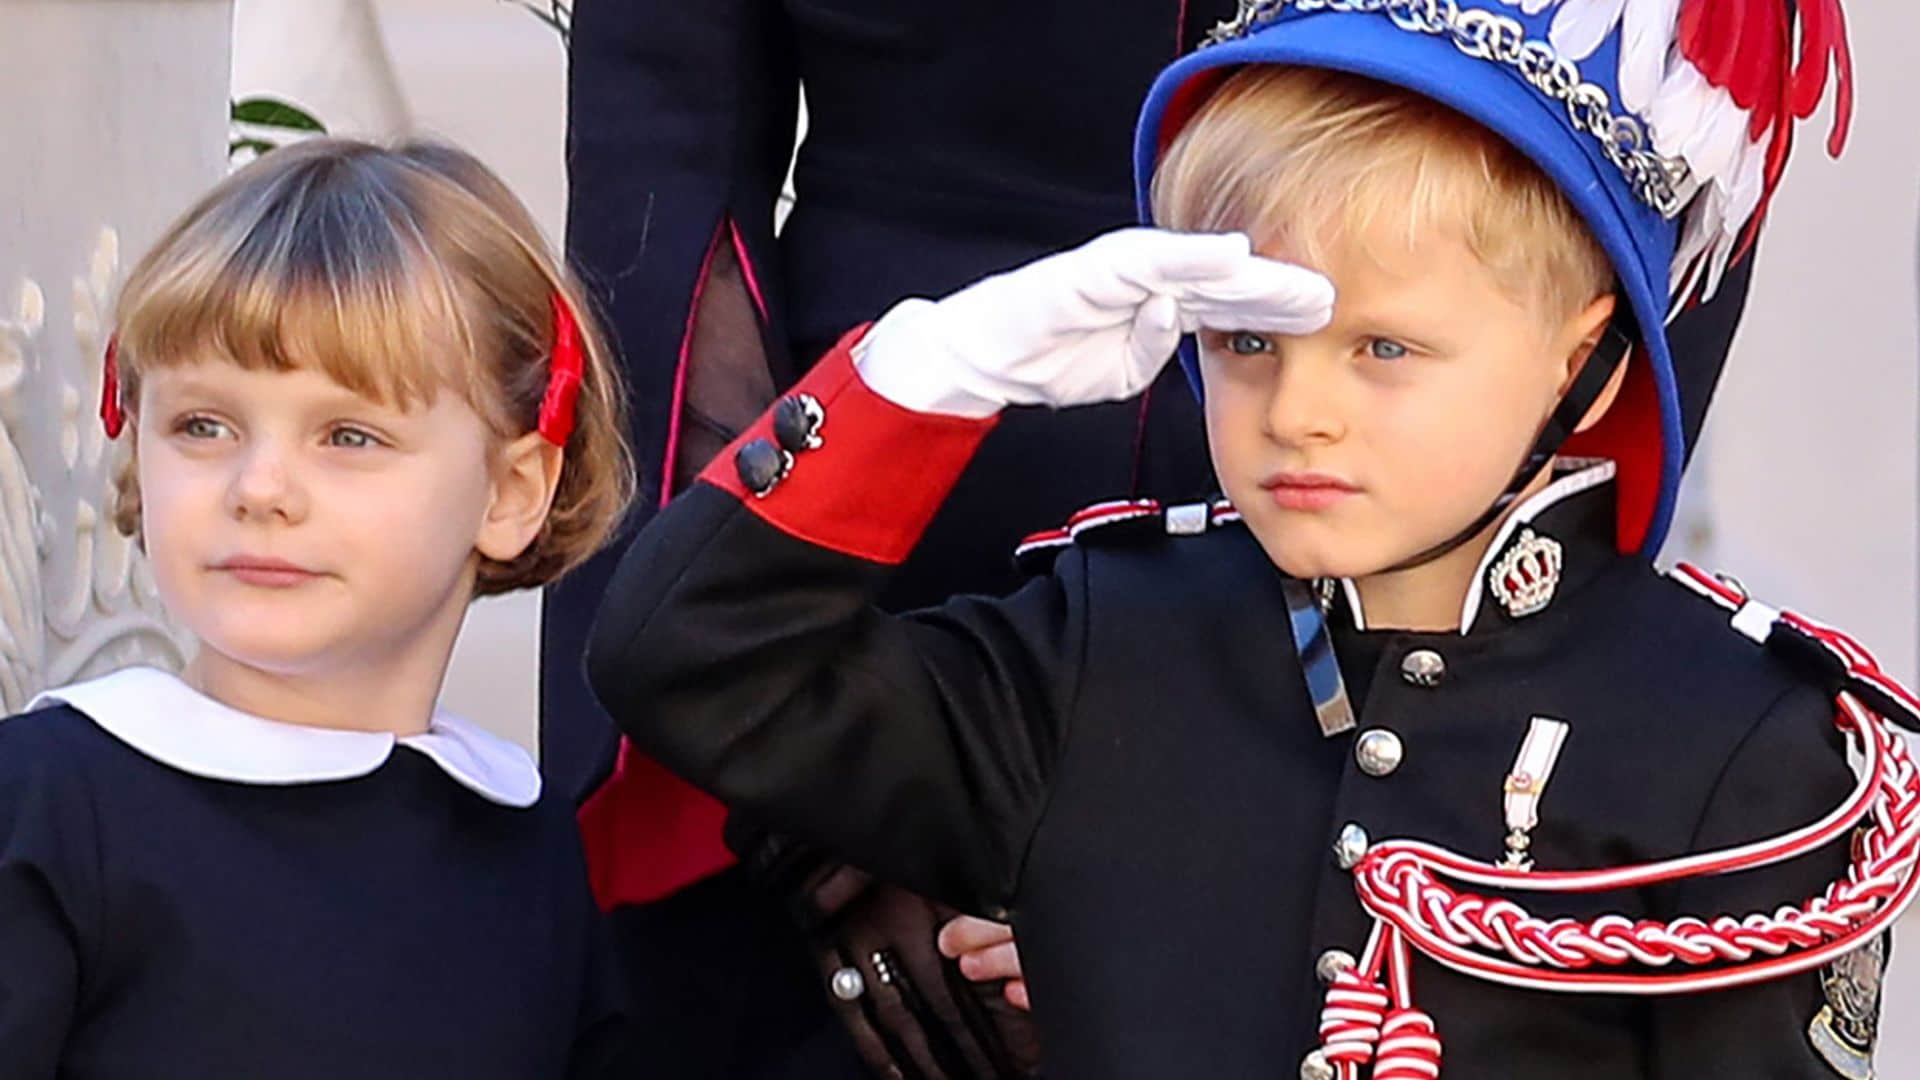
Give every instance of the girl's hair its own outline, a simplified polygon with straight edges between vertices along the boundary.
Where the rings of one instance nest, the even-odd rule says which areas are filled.
[[[481,561],[476,596],[547,584],[591,555],[610,538],[631,500],[637,478],[626,444],[625,391],[581,291],[553,257],[530,214],[496,175],[467,153],[445,145],[410,140],[390,148],[328,137],[273,150],[223,182],[174,224],[136,267],[120,293],[116,314],[122,399],[130,415],[137,409],[143,372],[216,358],[252,370],[316,369],[363,396],[405,408],[428,403],[443,386],[460,394],[504,442],[535,430],[551,367],[556,296],[576,314],[585,360],[573,431],[565,444],[561,474],[546,525],[528,549],[511,562]],[[137,534],[141,500],[133,461],[120,474],[114,521],[128,536]]]
[[[1425,230],[1448,230],[1462,239],[1508,294],[1558,324],[1613,288],[1613,267],[1577,212],[1550,178],[1514,147],[1478,123],[1430,99],[1388,84],[1343,72],[1285,65],[1250,65],[1229,77],[1169,146],[1153,180],[1152,201],[1156,223],[1179,231],[1247,231],[1262,248],[1312,265],[1324,244],[1342,239],[1364,245],[1400,230],[1410,250]]]

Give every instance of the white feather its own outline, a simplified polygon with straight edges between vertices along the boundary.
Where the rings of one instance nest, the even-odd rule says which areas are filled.
[[[1722,229],[1736,238],[1747,226],[1757,211],[1764,192],[1765,169],[1768,152],[1767,140],[1763,139],[1748,141],[1735,168],[1729,192],[1729,211]]]
[[[1576,61],[1587,59],[1596,51],[1619,22],[1627,0],[1562,0],[1551,25],[1549,37],[1554,48],[1567,57]]]
[[[1723,234],[1715,243],[1709,255],[1704,287],[1701,295],[1703,301],[1712,299],[1716,294],[1732,255],[1737,246],[1737,236],[1727,236]]]
[[[1699,193],[1685,215],[1671,270],[1672,293],[1676,300],[1683,299],[1691,289],[1704,267],[1703,257],[1722,232],[1721,222],[1724,216],[1725,196],[1710,183]]]
[[[1726,91],[1715,87],[1701,122],[1681,147],[1680,153],[1694,173],[1704,180],[1711,179],[1717,184],[1730,175],[1745,142],[1744,136],[1750,115],[1738,106]]]
[[[1620,90],[1623,107],[1637,115],[1646,116],[1661,89],[1676,35],[1680,0],[1628,0],[1622,19]]]
[[[1655,149],[1664,156],[1679,157],[1686,142],[1701,126],[1707,110],[1713,99],[1714,89],[1699,71],[1682,58],[1670,65],[1661,86],[1646,115],[1651,126]]]

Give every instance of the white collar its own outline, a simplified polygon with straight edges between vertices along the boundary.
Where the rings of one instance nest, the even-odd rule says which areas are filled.
[[[1513,534],[1548,509],[1574,496],[1612,481],[1617,473],[1616,462],[1605,459],[1565,459],[1564,463],[1572,468],[1541,490],[1520,503],[1506,517],[1483,556],[1473,576],[1463,604],[1458,632],[1462,635],[1470,633],[1479,612],[1489,568],[1501,555]],[[1365,631],[1367,627],[1358,589],[1352,580],[1344,578],[1340,581],[1356,630]]]
[[[541,777],[531,757],[518,746],[437,707],[426,732],[409,736],[311,727],[265,719],[229,707],[193,689],[176,676],[150,667],[132,667],[92,680],[46,691],[35,697],[28,708],[60,702],[79,710],[105,731],[154,760],[190,775],[248,784],[285,785],[345,780],[370,774],[385,763],[397,743],[425,755],[454,780],[493,803],[521,809],[535,804],[541,792]]]

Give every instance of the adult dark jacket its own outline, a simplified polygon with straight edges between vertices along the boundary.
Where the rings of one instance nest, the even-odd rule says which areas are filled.
[[[793,384],[840,333],[909,295],[935,295],[1133,220],[1129,151],[1135,111],[1156,72],[1234,10],[1233,0],[1080,0],[1043,4],[996,0],[936,5],[890,0],[580,0],[575,9],[570,85],[568,250],[609,326],[631,386],[645,521],[779,391]],[[723,996],[735,980],[713,949],[778,956],[781,932],[716,874],[733,859],[719,840],[723,809],[625,747],[609,782],[618,735],[585,686],[580,658],[616,556],[608,554],[548,593],[543,615],[542,762],[552,782],[587,799],[581,816],[598,896],[606,905],[648,904],[615,921],[634,963],[685,970]],[[1008,554],[1023,531],[1086,503],[1139,490],[1198,492],[1208,481],[1196,407],[1175,377],[1141,401],[1060,416],[1037,412],[1011,416],[982,451],[978,465],[884,599],[894,609],[933,603],[959,592],[1007,592],[1017,583]],[[799,200],[776,238],[776,204],[793,154],[800,85],[805,82],[809,128],[793,174]],[[844,879],[754,844],[750,862],[777,856],[775,874],[798,882]],[[806,902],[809,915],[832,922],[839,914]]]
[[[696,5],[585,0],[576,6],[570,88],[568,250],[613,332],[632,390],[645,520],[672,491],[670,460],[688,477],[776,392],[792,384],[841,333],[909,295],[935,295],[1134,220],[1129,148],[1136,108],[1157,71],[1235,9],[1231,0],[1131,0],[1038,4],[1001,0],[934,6],[886,0],[713,0]],[[1004,555],[1025,529],[1091,501],[1142,488],[1177,490],[1203,481],[1205,466],[1194,409],[1185,394],[1155,393],[1147,427],[1136,404],[1059,417],[1017,416],[1005,424],[887,598],[897,607],[930,603],[960,591],[1005,591],[1017,582]],[[543,764],[556,779],[584,792],[606,768],[611,730],[580,676],[578,657],[614,558],[610,554],[549,593],[543,625]],[[795,168],[797,203],[776,240],[775,208],[792,154],[800,80],[807,86],[809,128]]]

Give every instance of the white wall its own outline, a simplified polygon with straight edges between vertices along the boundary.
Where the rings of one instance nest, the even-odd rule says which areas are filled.
[[[141,661],[175,666],[184,658],[185,634],[162,618],[143,560],[109,523],[110,479],[123,449],[107,443],[96,415],[111,297],[129,262],[157,238],[162,228],[222,175],[226,158],[228,0],[10,0],[0,3],[0,254],[0,712],[23,707],[30,692]]]
[[[1857,0],[1849,5],[1859,96],[1851,145],[1840,163],[1824,157],[1825,116],[1804,128],[1762,248],[1749,310],[1703,442],[1718,563],[1772,603],[1804,610],[1852,631],[1898,676],[1911,682],[1920,668],[1920,627],[1916,607],[1916,540],[1920,388],[1920,282],[1915,273],[1920,231],[1920,132],[1910,108],[1920,97],[1920,67],[1912,59],[1913,42],[1920,39],[1920,6]]]

